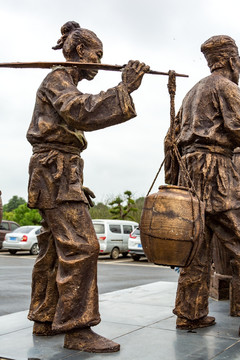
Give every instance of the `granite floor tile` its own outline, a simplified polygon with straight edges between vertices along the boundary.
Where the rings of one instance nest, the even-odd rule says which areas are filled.
[[[28,311],[21,311],[21,312],[9,314],[9,315],[0,316],[0,335],[7,334],[7,333],[17,331],[26,328],[31,328],[32,326],[32,322],[27,319],[27,317]]]
[[[175,329],[176,316],[172,314],[177,283],[159,282],[106,294],[100,295],[100,307],[102,322],[94,330],[98,333],[108,338],[113,339],[121,345],[121,352],[109,354],[91,354],[63,348],[64,334],[52,337],[38,337],[32,336],[32,322],[27,320],[27,311],[8,315],[0,317],[0,356],[16,360],[66,360],[86,360],[90,359],[105,360],[182,360],[240,360],[240,340],[238,336],[239,318],[233,318],[229,316],[229,301],[219,302],[210,299],[210,314],[216,317],[217,324],[211,327],[190,332]]]

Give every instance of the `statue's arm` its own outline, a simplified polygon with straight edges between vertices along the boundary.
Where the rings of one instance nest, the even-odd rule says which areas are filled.
[[[222,115],[225,129],[230,132],[235,144],[239,144],[236,146],[240,146],[240,90],[237,85],[233,84],[233,83],[220,89],[218,96]]]
[[[55,71],[55,73],[46,80],[43,88],[48,100],[60,116],[64,119],[68,126],[72,127],[79,130],[88,131],[96,130],[124,122],[136,116],[134,105],[130,96],[126,85],[122,82],[117,86],[105,91],[103,91],[96,95],[82,94],[72,82],[68,74],[63,70],[61,71]]]

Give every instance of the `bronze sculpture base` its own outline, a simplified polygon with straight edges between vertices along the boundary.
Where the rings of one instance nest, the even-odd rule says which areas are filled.
[[[64,341],[64,347],[70,349],[79,350],[87,352],[96,353],[107,353],[116,352],[120,350],[120,345],[110,340],[99,335],[92,331],[90,327],[86,328],[73,330],[66,333]]]
[[[177,317],[176,326],[177,329],[186,330],[191,330],[199,328],[208,327],[213,325],[217,322],[215,322],[215,318],[210,316],[205,316],[205,317],[195,320],[191,320],[184,318]]]

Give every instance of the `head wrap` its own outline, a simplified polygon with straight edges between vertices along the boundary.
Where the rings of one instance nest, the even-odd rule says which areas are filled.
[[[219,36],[214,36],[210,38],[201,45],[201,50],[203,53],[208,63],[209,69],[210,67],[211,72],[218,68],[221,68],[225,66],[227,62],[230,58],[238,57],[239,55],[237,46],[234,40],[230,37],[226,35],[217,35]]]

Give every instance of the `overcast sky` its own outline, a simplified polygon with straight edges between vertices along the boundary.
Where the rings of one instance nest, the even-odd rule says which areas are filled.
[[[240,27],[239,22],[240,4],[239,0],[90,0],[33,0],[0,0],[1,7],[0,36],[0,62],[31,61],[45,61],[64,60],[61,51],[51,50],[60,36],[60,27],[69,20],[77,21],[83,27],[94,31],[102,41],[104,48],[103,63],[112,64],[126,64],[130,59],[143,61],[154,70],[165,71],[172,69],[180,73],[188,74],[189,78],[177,78],[176,112],[186,92],[199,80],[209,74],[207,65],[199,46],[211,36],[223,34],[233,37],[240,47]],[[85,162],[84,177],[84,184],[95,192],[97,202],[104,201],[108,198],[128,190],[132,191],[135,197],[145,196],[163,159],[163,138],[169,126],[169,99],[166,76],[145,75],[141,87],[132,94],[138,116],[123,124],[85,134],[88,141],[88,148],[81,154]],[[26,139],[26,134],[32,115],[35,99],[36,90],[49,70],[11,69],[0,69],[0,118],[1,126],[0,157],[0,187],[4,204],[14,195],[21,196],[27,200],[28,166],[32,148]],[[96,94],[118,84],[121,80],[121,73],[100,71],[95,79],[89,82],[83,80],[77,87],[83,92]],[[159,177],[153,190],[157,192],[157,187],[164,182],[163,172]]]

